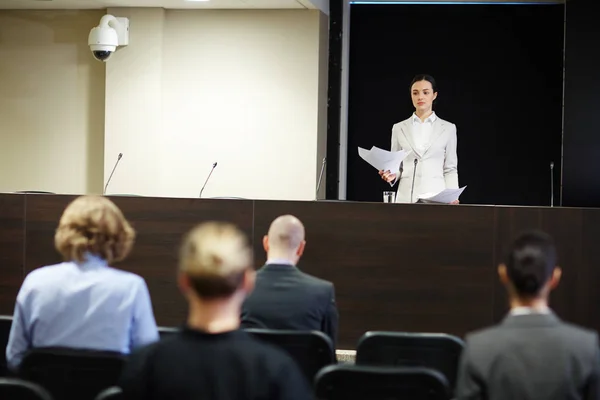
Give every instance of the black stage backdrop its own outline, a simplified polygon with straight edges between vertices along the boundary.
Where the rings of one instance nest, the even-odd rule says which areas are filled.
[[[600,123],[598,108],[600,93],[600,26],[597,21],[600,10],[600,0],[568,0],[567,5],[566,59],[564,132],[563,187],[563,206],[600,207]]]
[[[348,164],[347,200],[382,201],[382,192],[390,187],[379,178],[375,169],[358,157],[357,146],[368,148],[374,145],[386,149],[390,149],[391,129],[393,124],[409,117],[413,112],[408,85],[415,74],[424,73],[432,74],[438,82],[439,94],[434,109],[439,116],[456,124],[458,134],[459,180],[461,186],[468,185],[460,202],[473,204],[550,205],[550,162],[555,164],[555,205],[558,205],[561,158],[564,24],[564,5],[498,5],[352,5],[351,10],[350,36]]]

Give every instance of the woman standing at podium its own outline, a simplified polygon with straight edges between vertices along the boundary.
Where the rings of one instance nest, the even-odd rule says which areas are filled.
[[[437,86],[433,77],[429,75],[418,75],[412,80],[410,88],[412,100],[415,111],[411,117],[394,125],[392,130],[391,151],[404,150],[410,152],[396,171],[379,171],[381,178],[393,186],[399,181],[396,199],[396,203],[415,203],[420,196],[425,194],[430,195],[436,194],[448,188],[458,188],[457,153],[456,154],[457,138],[455,125],[438,117],[433,110],[433,103],[437,97]]]

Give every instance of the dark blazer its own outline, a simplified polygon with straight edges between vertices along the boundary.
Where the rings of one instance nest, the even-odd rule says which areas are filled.
[[[268,264],[259,269],[257,273],[255,289],[245,302],[242,309],[242,327],[261,327],[269,329],[312,330],[320,331],[328,335],[335,345],[337,337],[338,321],[338,313],[335,301],[335,291],[332,283],[309,275],[290,265]]]
[[[600,377],[600,356],[597,333],[563,322],[552,313],[546,314],[508,315],[500,325],[468,335],[461,359],[456,395],[458,399],[564,400],[571,399],[600,399],[599,383]]]

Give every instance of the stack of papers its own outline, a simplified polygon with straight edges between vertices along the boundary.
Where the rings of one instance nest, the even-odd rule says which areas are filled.
[[[460,196],[466,187],[467,186],[457,189],[446,189],[439,193],[435,194],[428,194],[430,193],[420,195],[418,202],[427,203],[434,203],[449,204],[456,200],[458,200]]]
[[[379,171],[389,171],[393,173],[399,171],[401,163],[410,152],[404,150],[392,152],[373,146],[370,150],[358,147],[358,152],[359,156]]]

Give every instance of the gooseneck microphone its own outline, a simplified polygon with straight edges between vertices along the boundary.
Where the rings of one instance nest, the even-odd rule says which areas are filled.
[[[322,164],[319,177],[318,182],[316,189],[315,196],[315,200],[318,200],[318,195],[322,179],[326,162],[326,157],[324,157],[322,161]]]
[[[117,160],[108,179],[106,184],[104,188],[103,195],[105,195],[109,184],[116,169],[123,155],[122,153],[119,153]]]
[[[200,192],[199,197],[200,199],[202,196],[203,190],[204,190],[213,172],[217,165],[217,162],[214,162],[210,171],[202,187]]]
[[[415,179],[418,160],[416,157],[414,160],[414,165],[412,181],[411,188],[411,204],[413,201],[413,196]]]
[[[554,162],[550,162],[550,185],[551,189],[550,200],[550,206],[553,207],[554,207]]]

